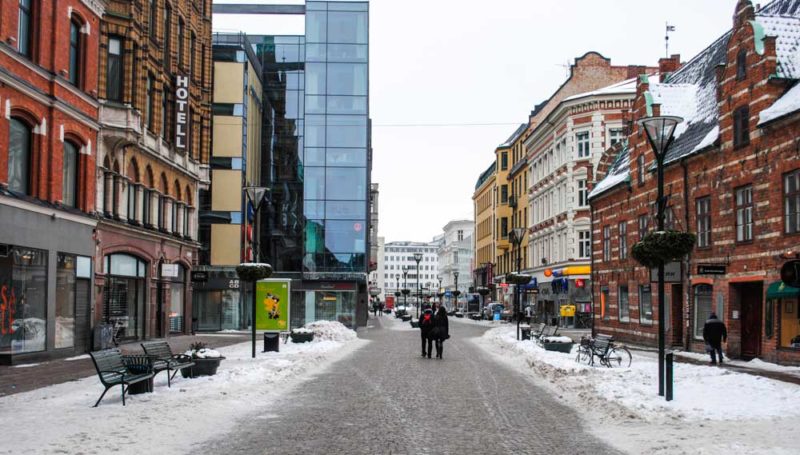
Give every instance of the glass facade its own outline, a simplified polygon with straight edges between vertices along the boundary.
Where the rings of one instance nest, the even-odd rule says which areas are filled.
[[[145,334],[145,289],[147,264],[135,257],[123,254],[113,254],[105,257],[105,270],[107,274],[104,299],[104,320],[111,325],[117,324],[121,327],[120,336],[126,339],[143,339]]]
[[[47,274],[48,256],[47,251],[10,245],[1,245],[3,254],[0,254],[0,353],[22,353],[44,351],[47,331],[47,290],[48,278]]]

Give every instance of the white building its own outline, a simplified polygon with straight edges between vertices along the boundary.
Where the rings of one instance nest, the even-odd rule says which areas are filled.
[[[458,272],[458,288],[463,293],[473,285],[472,269],[474,254],[473,234],[475,225],[473,220],[454,220],[447,223],[443,229],[442,239],[438,252],[438,256],[440,275],[442,279],[441,286],[447,291],[455,290],[455,277],[454,272]]]
[[[416,294],[417,282],[417,263],[414,258],[415,253],[422,253],[422,258],[419,264],[419,287],[435,292],[438,285],[437,278],[439,274],[438,259],[438,243],[434,242],[425,243],[421,242],[397,241],[386,243],[384,247],[382,270],[386,293],[383,295],[392,295],[397,291],[405,286],[411,290],[411,295]],[[404,269],[407,271],[404,279]]]
[[[370,288],[376,288],[380,290],[378,297],[381,301],[385,301],[385,290],[386,282],[384,278],[384,272],[383,268],[384,260],[384,246],[385,238],[379,236],[377,239],[376,254],[375,259],[377,263],[377,267],[374,271],[370,272],[369,281]]]

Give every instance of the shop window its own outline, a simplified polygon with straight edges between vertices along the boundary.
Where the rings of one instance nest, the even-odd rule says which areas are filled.
[[[186,272],[184,267],[179,264],[162,264],[162,279],[169,290],[169,296],[170,300],[169,305],[169,329],[170,333],[180,333],[184,331],[185,323],[185,284]]]
[[[652,295],[651,285],[639,285],[639,314],[640,324],[652,324],[653,320]]]
[[[58,255],[56,282],[55,348],[62,348],[73,347],[75,343],[75,326],[77,267],[77,256],[60,253]]]
[[[797,296],[794,296],[781,299],[780,312],[780,347],[800,349],[800,309],[797,308],[800,301]]]
[[[47,300],[46,291],[48,282],[47,251],[1,244],[4,255],[0,255],[0,329],[0,353],[20,353],[44,351],[47,329]]]
[[[19,0],[18,23],[17,44],[19,53],[29,58],[33,57],[34,40],[33,27],[33,0]]]
[[[70,141],[64,141],[62,171],[62,202],[65,206],[74,207],[78,207],[78,163],[79,149],[77,145]]]
[[[8,189],[14,191],[25,194],[29,194],[30,190],[30,175],[32,151],[32,129],[24,122],[17,118],[13,117],[10,120],[10,132],[8,146]]]
[[[702,339],[703,329],[705,322],[713,311],[712,306],[713,302],[712,293],[712,285],[702,284],[694,287],[694,304],[695,308],[694,331],[694,339]]]
[[[106,322],[120,327],[120,336],[125,339],[142,339],[145,334],[145,284],[147,264],[136,257],[124,254],[113,254],[105,257],[106,284],[104,290],[104,302],[103,315]]]
[[[618,289],[618,304],[619,318],[620,322],[630,322],[629,313],[629,295],[628,286],[620,286]]]
[[[82,73],[81,69],[83,57],[82,54],[81,23],[74,17],[70,22],[70,36],[69,41],[70,45],[69,56],[69,67],[68,80],[74,85],[79,87],[82,82]]]

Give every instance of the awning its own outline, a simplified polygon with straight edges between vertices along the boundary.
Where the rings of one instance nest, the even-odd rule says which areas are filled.
[[[798,288],[787,286],[781,281],[777,281],[770,284],[767,291],[767,299],[785,298],[790,297],[795,297],[800,296],[800,288]]]

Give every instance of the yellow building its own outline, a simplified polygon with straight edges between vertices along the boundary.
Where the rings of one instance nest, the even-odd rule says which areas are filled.
[[[496,249],[494,236],[495,226],[495,211],[496,162],[493,163],[481,174],[476,184],[475,191],[472,198],[473,202],[475,227],[473,236],[474,244],[473,281],[477,287],[487,288],[492,280],[492,272]]]

